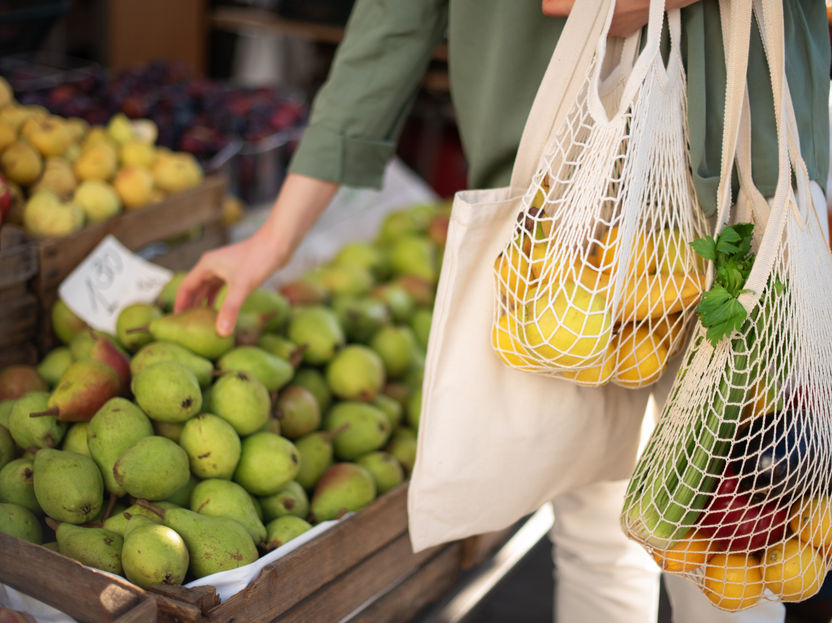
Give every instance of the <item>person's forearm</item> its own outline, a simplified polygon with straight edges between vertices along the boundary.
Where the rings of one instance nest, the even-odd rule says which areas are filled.
[[[255,235],[271,245],[279,267],[289,261],[305,235],[328,205],[340,186],[334,183],[309,177],[294,173],[289,173],[286,178],[274,203],[268,218]]]

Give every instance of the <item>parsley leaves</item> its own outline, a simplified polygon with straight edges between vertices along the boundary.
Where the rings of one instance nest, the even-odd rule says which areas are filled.
[[[690,244],[696,253],[715,264],[715,277],[711,289],[703,293],[696,311],[702,324],[707,330],[706,338],[715,346],[719,340],[740,328],[748,314],[736,298],[744,291],[743,287],[750,273],[754,258],[751,248],[753,229],[753,223],[738,223],[724,228],[716,239],[708,236],[694,240]]]

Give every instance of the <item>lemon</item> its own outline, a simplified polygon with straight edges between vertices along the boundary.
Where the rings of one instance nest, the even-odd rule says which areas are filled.
[[[800,601],[806,599],[819,591],[825,577],[826,567],[822,554],[810,545],[802,542],[796,538],[792,538],[786,541],[771,546],[767,549],[763,560],[764,566],[764,579],[765,587],[780,597],[784,601]]]
[[[802,542],[810,544],[815,547],[823,547],[828,550],[832,545],[832,498],[827,495],[821,495],[806,499],[794,513],[790,521],[790,527]]]
[[[504,362],[513,367],[522,367],[534,365],[534,360],[528,356],[527,348],[514,336],[519,336],[521,330],[516,320],[508,315],[503,315],[492,325],[491,344],[497,354]]]
[[[650,554],[663,570],[671,572],[689,572],[704,564],[712,554],[710,541],[702,535],[698,534],[691,530],[671,548],[666,550],[654,549]]]
[[[568,281],[548,291],[551,295],[537,298],[526,305],[526,322],[524,326],[524,341],[531,351],[554,366],[573,367],[592,362],[608,348],[612,333],[612,320],[606,309],[606,299],[574,281]]]
[[[627,275],[641,275],[656,272],[656,260],[655,245],[651,238],[642,233],[636,233],[635,238],[632,242],[627,241],[627,247],[633,246],[633,250],[628,269]],[[595,267],[604,272],[615,274],[617,270],[619,256],[622,252],[620,248],[621,244],[618,226],[613,226],[602,235],[599,246],[592,260]]]
[[[631,323],[623,324],[614,339],[613,347],[617,354],[616,371],[613,381],[619,385],[631,388],[643,387],[658,380],[666,366],[668,357],[668,350],[663,336],[657,333],[652,334],[644,327],[637,328]]]
[[[600,386],[609,382],[615,371],[615,352],[609,348],[602,360],[599,364],[577,370],[565,370],[560,373],[561,377],[571,380],[580,385],[589,386]]]
[[[751,607],[759,601],[762,595],[764,586],[762,573],[759,562],[754,556],[747,556],[739,554],[731,554],[719,553],[713,556],[705,563],[704,582],[704,594],[717,606],[726,610],[741,610]]]

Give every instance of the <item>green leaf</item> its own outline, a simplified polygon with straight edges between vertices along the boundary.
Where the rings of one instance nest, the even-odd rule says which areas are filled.
[[[689,243],[690,245],[696,253],[705,259],[716,261],[716,243],[711,236],[705,236]]]

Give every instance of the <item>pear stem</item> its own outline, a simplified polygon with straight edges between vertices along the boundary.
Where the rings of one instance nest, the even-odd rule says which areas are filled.
[[[109,497],[108,504],[102,517],[102,521],[110,517],[114,507],[117,497],[115,493],[111,493]]]
[[[166,511],[162,508],[153,504],[147,500],[143,499],[137,499],[136,502],[137,505],[153,512],[163,519],[165,518]]]
[[[38,417],[53,416],[58,417],[60,412],[58,407],[52,407],[44,411],[36,412],[32,412],[28,415],[31,417]]]
[[[308,349],[308,344],[304,343],[305,344],[300,345],[289,353],[288,362],[295,368],[302,362],[303,358],[303,353]]]
[[[148,332],[149,330],[149,325],[142,325],[144,326],[137,327],[133,327],[125,330],[125,334],[130,334],[144,332]]]
[[[330,442],[336,437],[347,430],[350,426],[349,422],[345,422],[340,426],[332,431],[327,432],[323,435],[324,439],[328,442]]]
[[[57,530],[59,526],[59,522],[58,522],[51,517],[45,515],[44,519],[44,523],[50,528],[54,531],[58,531]]]

